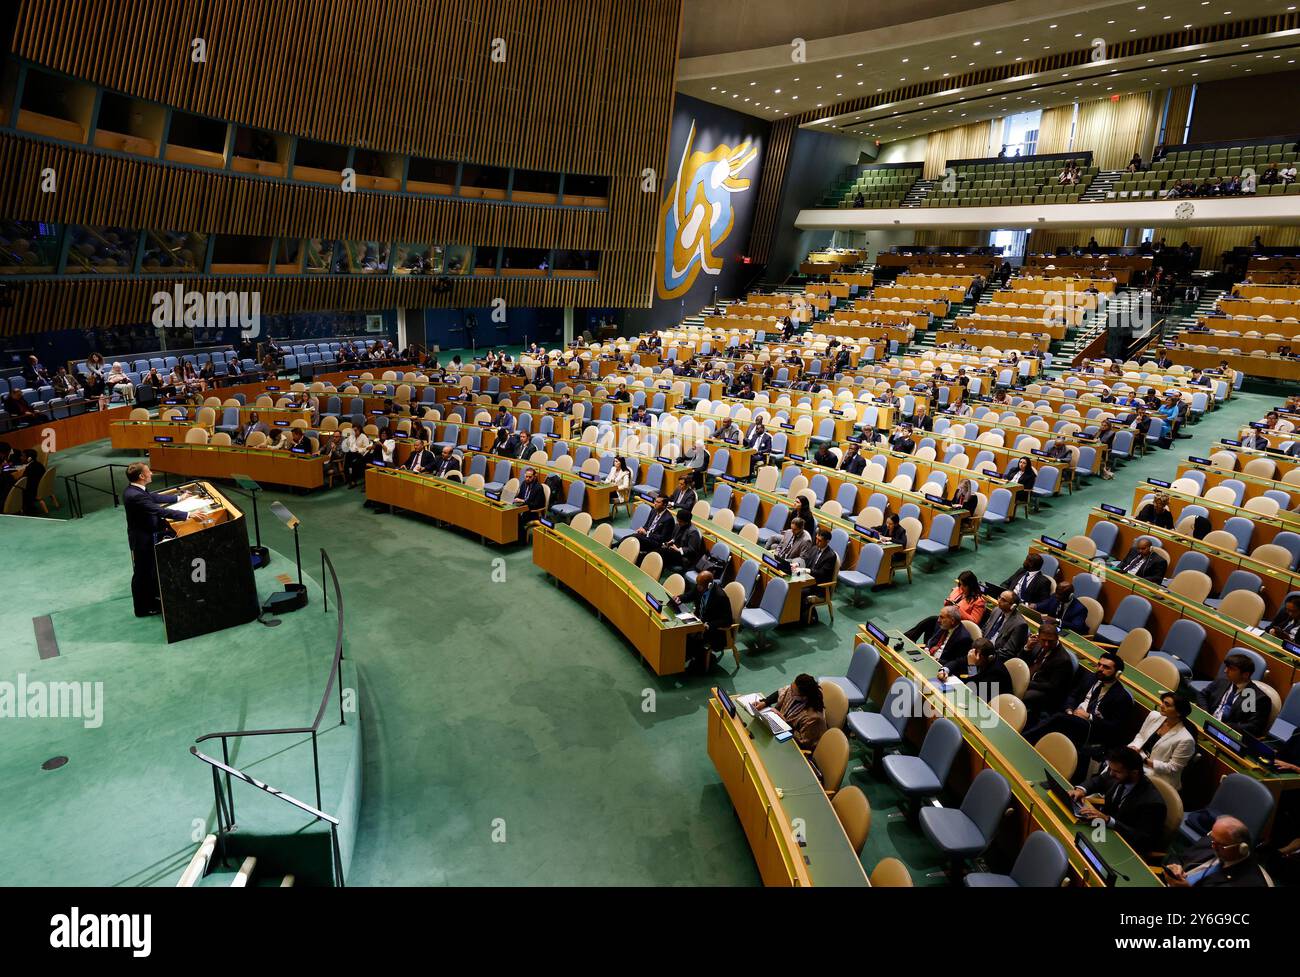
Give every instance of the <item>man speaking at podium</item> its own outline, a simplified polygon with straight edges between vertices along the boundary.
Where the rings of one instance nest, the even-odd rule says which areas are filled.
[[[176,535],[167,522],[201,518],[200,514],[167,508],[188,497],[189,493],[165,494],[150,492],[147,488],[153,477],[148,464],[138,462],[127,466],[126,475],[129,484],[124,493],[129,545],[133,559],[132,592],[135,616],[142,617],[161,614],[161,604],[154,547],[157,541]]]

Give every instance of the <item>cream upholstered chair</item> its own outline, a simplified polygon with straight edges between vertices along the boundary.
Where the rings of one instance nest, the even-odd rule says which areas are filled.
[[[592,527],[593,521],[591,514],[586,512],[579,512],[574,516],[569,525],[573,529],[578,532],[585,534],[589,534]]]
[[[658,579],[662,572],[663,566],[663,559],[661,554],[657,552],[650,552],[644,558],[641,564],[641,568],[647,575],[656,580]]]
[[[1209,595],[1213,587],[1213,580],[1203,572],[1195,570],[1183,570],[1170,580],[1168,587],[1168,591],[1194,603],[1202,603]]]
[[[1264,614],[1265,608],[1264,600],[1259,594],[1246,590],[1234,590],[1221,600],[1218,609],[1220,615],[1246,624],[1253,627],[1258,625]]]
[[[1015,695],[1008,693],[1002,693],[995,697],[989,704],[1002,720],[1007,723],[1018,732],[1022,730],[1027,720],[1027,710],[1023,702]]]
[[[812,758],[823,778],[823,788],[828,796],[833,798],[838,791],[848,764],[850,749],[847,737],[840,728],[828,728],[822,736],[812,754]]]
[[[1030,680],[1030,674],[1028,665],[1022,658],[1011,658],[1004,664],[1012,680],[1012,691],[1017,699],[1022,699],[1028,687]]]
[[[232,441],[230,434],[226,432],[217,432],[211,436],[209,443],[216,446],[232,446]]]
[[[866,795],[856,786],[850,785],[837,793],[832,802],[833,808],[854,850],[860,855],[865,844],[871,825],[871,807]]]
[[[1061,732],[1051,732],[1039,739],[1035,746],[1040,755],[1064,778],[1073,783],[1078,760],[1077,749],[1072,741]]]
[[[1149,655],[1133,666],[1154,680],[1164,689],[1175,689],[1179,688],[1180,678],[1178,669],[1170,659]]]
[[[613,526],[608,522],[597,525],[589,535],[596,542],[607,547],[611,545],[613,540]],[[636,540],[630,537],[634,542]]]
[[[1116,653],[1126,665],[1132,666],[1146,658],[1153,641],[1153,636],[1147,628],[1138,627],[1128,632],[1117,648]]]
[[[630,561],[635,561],[640,553],[640,543],[636,536],[629,536],[622,541],[617,548],[619,555]]]
[[[846,693],[840,686],[832,682],[825,682],[820,685],[823,695],[825,719],[828,728],[843,729],[849,709],[849,704]]]
[[[892,857],[888,857],[881,860],[872,871],[870,877],[870,882],[873,887],[912,887],[913,883],[909,872],[905,864],[899,859]]]

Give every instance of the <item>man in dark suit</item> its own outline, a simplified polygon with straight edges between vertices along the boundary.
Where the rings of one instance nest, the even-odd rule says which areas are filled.
[[[548,358],[544,358],[541,362],[536,371],[533,379],[535,384],[539,387],[554,385],[554,373]]]
[[[1022,658],[1029,663],[1030,681],[1023,699],[1032,721],[1043,715],[1049,715],[1061,710],[1073,679],[1074,663],[1060,643],[1057,625],[1053,619],[1044,619],[1037,633],[1028,641]]]
[[[697,501],[697,495],[694,488],[694,475],[686,472],[680,479],[677,488],[669,499],[669,507],[675,509],[684,509],[688,511],[692,510]]]
[[[753,460],[753,469],[765,463],[771,450],[771,436],[767,432],[763,420],[756,420],[746,435],[744,445],[754,450]]]
[[[1110,751],[1106,770],[1070,790],[1071,796],[1079,802],[1088,794],[1101,793],[1103,800],[1100,809],[1085,803],[1080,810],[1080,815],[1094,821],[1103,820],[1107,827],[1118,832],[1139,855],[1144,855],[1162,846],[1167,809],[1163,797],[1145,776],[1143,759],[1137,751],[1126,745]]]
[[[513,435],[511,429],[506,427],[501,427],[497,429],[495,438],[492,445],[489,450],[495,454],[502,455],[506,454]]]
[[[731,419],[728,418],[723,421],[723,426],[719,429],[715,435],[715,439],[731,444],[740,444],[740,433],[738,428],[732,424]]]
[[[1056,618],[1061,629],[1078,634],[1086,634],[1087,609],[1075,595],[1073,583],[1067,582],[1059,585],[1054,593],[1034,606],[1039,613]]]
[[[866,465],[866,460],[860,453],[857,444],[850,443],[847,447],[839,468],[844,471],[854,475],[861,475]]]
[[[444,446],[440,457],[432,467],[432,473],[437,476],[446,478],[453,472],[459,473],[461,469],[459,460],[455,457],[451,446]]]
[[[964,626],[959,613],[954,606],[949,605],[941,608],[934,631],[925,638],[924,651],[936,660],[953,675],[963,671],[967,663],[967,654],[971,647],[972,641],[971,636]]]
[[[831,531],[823,527],[817,530],[814,540],[814,547],[807,556],[808,570],[818,584],[828,584],[836,578],[838,567],[838,557],[830,547]],[[805,614],[805,623],[814,624],[819,622],[816,608],[809,606],[810,598],[825,593],[821,587],[805,589],[803,602]]]
[[[509,431],[514,429],[515,425],[515,418],[505,406],[501,405],[497,413],[492,420],[492,424],[499,430],[503,429]]]
[[[692,635],[687,639],[687,671],[706,674],[716,662],[719,654],[726,646],[728,629],[734,624],[730,600],[721,585],[716,583],[712,571],[704,570],[697,575],[693,614],[707,627],[703,633]]]
[[[522,504],[524,508],[520,516],[520,531],[522,536],[525,525],[543,516],[546,508],[546,495],[535,469],[529,468],[524,471],[524,477],[515,500],[517,504]]]
[[[1267,633],[1271,635],[1293,643],[1300,642],[1300,596],[1294,594],[1287,597],[1282,608],[1268,626]]]
[[[167,521],[182,521],[192,516],[181,510],[169,508],[186,497],[184,493],[177,495],[150,492],[147,487],[153,478],[148,464],[138,462],[129,465],[126,472],[128,484],[123,496],[128,532],[128,541],[133,561],[132,592],[135,616],[142,617],[161,614],[161,607],[154,546],[161,539],[175,536]]]
[[[1000,594],[996,607],[983,623],[982,631],[983,637],[993,643],[995,657],[1000,661],[1019,656],[1023,653],[1028,637],[1028,623],[1020,613],[1018,601],[1014,593],[1008,590]]]
[[[1208,834],[1165,864],[1165,882],[1172,887],[1272,887],[1272,881],[1259,862],[1252,845],[1249,829],[1241,820],[1228,815],[1216,818]]]
[[[1055,715],[1046,716],[1023,733],[1025,739],[1035,744],[1050,732],[1061,732],[1074,743],[1079,755],[1079,775],[1086,770],[1091,760],[1098,759],[1110,749],[1125,744],[1131,737],[1133,702],[1132,697],[1119,679],[1124,667],[1123,661],[1111,651],[1100,655],[1095,672],[1082,674],[1066,701],[1064,711]]]
[[[415,473],[424,473],[434,468],[436,463],[433,454],[426,446],[424,442],[420,442],[413,450],[406,463],[404,468]]]
[[[915,449],[915,443],[912,437],[911,426],[904,424],[889,438],[889,445],[892,450],[900,453],[911,454]]]
[[[1257,450],[1268,450],[1270,446],[1268,439],[1262,432],[1257,429],[1252,429],[1250,433],[1246,435],[1242,442],[1245,447]]]
[[[1043,562],[1041,554],[1031,553],[1024,560],[1020,569],[1003,583],[1003,588],[1012,592],[1020,602],[1036,605],[1051,595],[1051,584],[1042,571]]]
[[[524,457],[528,452],[529,438],[526,433],[516,430],[509,437],[499,453],[506,457],[515,458]]]
[[[692,525],[692,513],[686,509],[679,509],[676,514],[674,531],[670,540],[660,548],[664,563],[663,572],[669,574],[694,568],[699,561],[704,549],[701,533]]]
[[[639,562],[647,553],[659,551],[672,537],[675,527],[675,522],[668,503],[668,497],[662,494],[655,497],[651,503],[652,511],[645,524],[634,533],[640,544]]]
[[[1157,584],[1162,582],[1167,571],[1167,561],[1154,550],[1151,540],[1141,536],[1120,563],[1120,572],[1133,575]]]
[[[1271,701],[1253,679],[1255,664],[1250,657],[1239,652],[1232,652],[1225,659],[1223,676],[1210,683],[1200,694],[1200,705],[1216,719],[1239,732],[1262,737],[1269,724]]]

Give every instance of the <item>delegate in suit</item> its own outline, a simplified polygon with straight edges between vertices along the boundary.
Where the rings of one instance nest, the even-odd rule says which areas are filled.
[[[133,561],[132,592],[135,616],[140,617],[156,615],[162,613],[154,547],[159,540],[176,536],[168,521],[183,521],[192,516],[182,510],[169,508],[188,496],[150,492],[147,487],[153,478],[149,465],[136,462],[127,467],[128,486],[123,495],[127,524],[129,545]]]

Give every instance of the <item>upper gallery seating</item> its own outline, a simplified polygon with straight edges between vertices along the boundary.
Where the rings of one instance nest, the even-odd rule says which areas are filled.
[[[1091,163],[1091,153],[1080,153],[1077,158],[1055,156],[1050,159],[1027,158],[1023,160],[949,161],[948,166],[955,172],[956,186],[948,190],[942,178],[936,181],[928,196],[920,204],[929,207],[1014,205],[1076,203],[1099,169]],[[1078,181],[1064,186],[1060,181],[1063,170],[1072,164],[1078,169]]]
[[[842,182],[831,188],[821,205],[827,208],[851,208],[855,206],[857,197],[860,193],[866,208],[898,207],[912,185],[921,175],[921,163],[901,165],[866,165],[849,167]]]
[[[1241,177],[1248,169],[1254,171],[1257,183],[1255,194],[1300,193],[1300,185],[1265,182],[1264,176],[1270,165],[1276,163],[1279,169],[1296,162],[1298,154],[1293,146],[1280,143],[1266,144],[1197,149],[1188,148],[1170,152],[1162,159],[1155,161],[1148,171],[1128,174],[1115,181],[1106,196],[1106,200],[1153,199],[1165,197],[1179,181],[1193,181],[1198,188],[1207,180]]]

